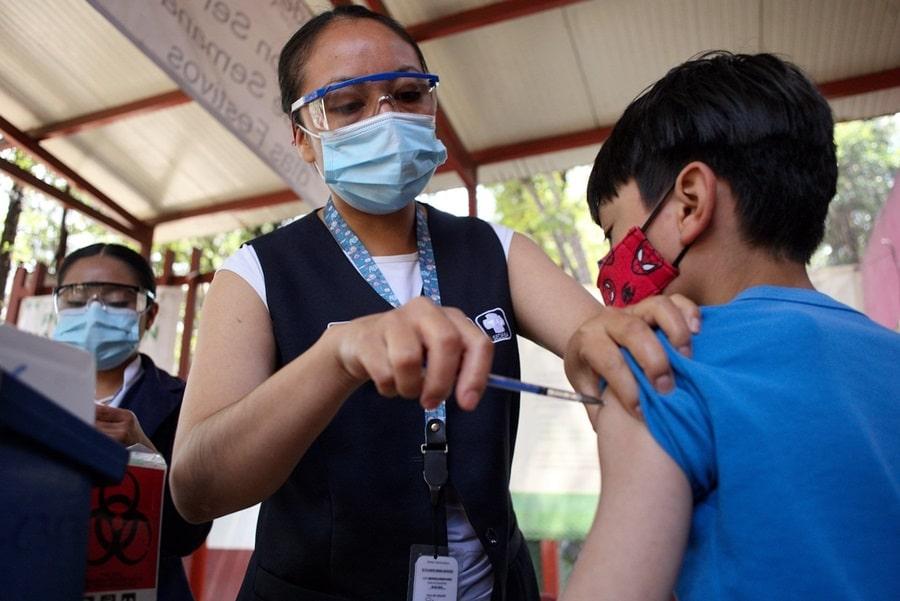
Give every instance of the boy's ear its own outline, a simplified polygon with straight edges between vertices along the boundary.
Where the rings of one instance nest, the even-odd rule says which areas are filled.
[[[686,246],[694,242],[710,225],[717,206],[717,177],[708,165],[699,161],[693,161],[683,168],[676,179],[675,196],[679,203],[678,218],[681,245]]]

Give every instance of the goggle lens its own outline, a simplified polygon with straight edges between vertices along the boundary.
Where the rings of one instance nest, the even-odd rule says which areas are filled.
[[[319,98],[304,105],[308,110],[310,122],[318,131],[329,131],[348,126],[373,116],[378,113],[383,102],[388,102],[393,110],[401,112],[434,115],[437,107],[436,92],[436,80],[419,77],[398,77],[390,79],[375,79],[347,85],[337,84]]]
[[[153,301],[153,295],[148,291],[138,287],[126,285],[109,283],[84,283],[64,285],[56,289],[54,293],[55,309],[59,311],[85,308],[92,301],[97,300],[106,308],[113,308],[130,309],[139,312],[146,310]]]

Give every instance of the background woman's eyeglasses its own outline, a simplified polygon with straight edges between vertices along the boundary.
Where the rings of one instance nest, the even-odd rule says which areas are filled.
[[[118,308],[134,310],[138,312],[143,312],[154,302],[155,298],[154,294],[148,290],[135,286],[103,282],[87,282],[59,286],[53,291],[54,305],[57,312],[65,310],[81,309],[87,306],[92,301],[100,302],[104,308]]]

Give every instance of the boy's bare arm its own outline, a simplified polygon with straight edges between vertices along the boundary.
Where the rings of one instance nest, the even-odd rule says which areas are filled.
[[[681,469],[655,441],[643,423],[627,414],[624,408],[607,393],[603,396],[608,402],[597,414],[595,424],[597,430],[602,482],[602,493],[596,516],[561,601],[636,600],[670,600],[677,579],[690,527],[692,508],[692,495],[689,483]]]

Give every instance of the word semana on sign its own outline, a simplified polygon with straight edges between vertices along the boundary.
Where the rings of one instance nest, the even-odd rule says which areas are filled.
[[[299,27],[313,16],[302,0],[150,0],[139,2],[122,2],[118,0],[89,0],[90,4],[136,45],[187,93],[233,133],[278,174],[302,198],[313,205],[323,205],[328,191],[312,168],[298,158],[291,145],[289,120],[281,109],[277,69],[280,49]]]

